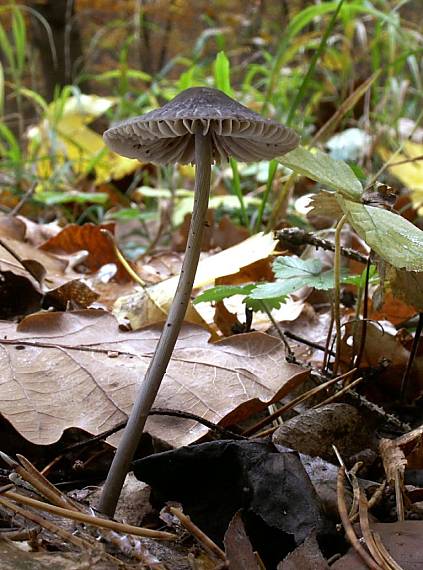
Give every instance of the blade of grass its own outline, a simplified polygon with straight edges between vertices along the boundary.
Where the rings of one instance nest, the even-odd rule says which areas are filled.
[[[375,80],[379,77],[381,70],[378,70],[371,76],[358,86],[356,90],[347,97],[330,118],[319,130],[314,136],[310,144],[310,147],[315,146],[316,142],[321,139],[323,135],[328,136],[336,127],[341,120],[356,104],[371,86]]]
[[[244,198],[242,192],[237,162],[235,159],[231,158],[229,160],[232,171],[233,179],[232,184],[232,188],[240,203],[241,219],[243,224],[247,229],[249,226],[249,224],[247,212],[245,206]]]
[[[287,121],[287,125],[290,126],[296,111],[300,103],[303,99],[310,80],[314,72],[317,62],[324,52],[330,35],[334,29],[338,15],[345,0],[340,0],[335,11],[332,16],[324,32],[319,46],[312,56],[309,67],[300,87],[289,110]]]
[[[324,54],[328,39],[334,28],[338,15],[345,0],[340,0],[325,30],[318,48],[313,55],[309,67],[295,98],[291,105],[286,122],[287,126],[291,126],[295,113],[300,103],[303,99],[308,85],[312,76],[319,58]],[[272,160],[269,165],[268,178],[266,188],[255,227],[256,232],[260,227],[264,210],[267,203],[277,167],[277,161]],[[310,12],[314,15],[314,10]]]
[[[271,160],[269,163],[268,172],[268,176],[266,184],[266,188],[264,193],[260,204],[256,221],[254,228],[254,232],[257,233],[260,229],[262,222],[263,216],[265,209],[273,183],[277,168],[278,164],[276,160]]]
[[[229,96],[232,96],[232,91],[230,77],[230,64],[229,60],[224,52],[220,51],[217,55],[215,60],[214,69],[215,81],[216,87]],[[249,226],[248,216],[246,210],[239,177],[238,166],[236,160],[230,157],[230,164],[233,176],[232,189],[240,202],[241,218],[242,223],[247,229]]]

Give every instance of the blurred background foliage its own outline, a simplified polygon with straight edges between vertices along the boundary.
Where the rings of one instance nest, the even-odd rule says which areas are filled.
[[[114,219],[140,221],[148,238],[150,221],[170,230],[190,211],[192,168],[160,168],[119,157],[105,149],[100,133],[113,121],[140,114],[166,102],[182,89],[197,85],[219,86],[256,111],[289,124],[302,135],[302,145],[321,148],[348,162],[366,184],[376,177],[398,186],[410,198],[405,207],[413,210],[415,220],[423,199],[421,106],[422,102],[422,13],[420,0],[346,0],[342,1],[270,0],[241,1],[233,0],[38,0],[0,5],[0,208],[7,213],[20,208],[27,215],[45,222],[57,218],[78,223]],[[215,169],[213,188],[218,210],[252,231],[279,226],[288,218],[294,224],[308,226],[302,211],[293,199],[314,190],[305,183],[295,189],[287,171],[275,164],[239,165],[232,163]],[[162,231],[162,238],[170,237],[169,231]],[[158,208],[164,199],[166,210]]]

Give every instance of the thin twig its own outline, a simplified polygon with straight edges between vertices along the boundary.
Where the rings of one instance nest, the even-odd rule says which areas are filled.
[[[361,331],[360,342],[359,349],[355,361],[351,363],[357,368],[359,368],[364,352],[366,342],[367,330],[368,313],[369,291],[370,260],[370,257],[369,257],[366,268],[366,272],[365,281],[363,303]],[[356,327],[356,323],[352,326]]]
[[[285,347],[287,355],[286,357],[289,361],[295,358],[295,356],[290,346],[280,325],[274,318],[271,311],[268,307],[265,301],[260,301],[260,305],[269,318],[276,330]]]
[[[418,322],[414,336],[412,347],[410,352],[406,368],[402,379],[400,391],[400,397],[403,402],[406,397],[408,384],[411,370],[417,351],[419,344],[420,338],[423,328],[423,312],[420,312]]]
[[[335,245],[332,241],[317,237],[316,235],[299,228],[288,228],[280,230],[274,232],[276,238],[283,242],[298,246],[308,244],[329,251],[335,251]],[[342,256],[359,262],[364,264],[367,263],[367,256],[351,248],[341,247],[340,252]]]
[[[376,504],[379,502],[383,494],[383,492],[386,486],[386,480],[385,480],[378,486],[376,490],[370,498],[368,502],[368,508],[370,509]],[[354,523],[359,517],[359,513],[357,510],[350,518],[351,523]]]
[[[177,537],[173,534],[167,532],[157,531],[118,522],[89,515],[84,513],[66,509],[45,503],[11,491],[5,491],[2,495],[18,503],[22,503],[37,509],[43,510],[69,519],[98,527],[110,529],[120,532],[125,533],[162,540],[175,540]]]
[[[305,345],[320,351],[324,352],[328,349],[326,347],[295,334],[288,330],[283,330],[283,334],[288,338],[297,342]],[[334,352],[328,351],[331,355],[335,356]]]
[[[38,183],[34,182],[25,193],[20,200],[14,207],[10,212],[9,214],[11,217],[15,217],[20,211],[24,205],[32,196],[36,188],[37,184]]]
[[[75,536],[71,533],[41,516],[31,511],[29,511],[10,501],[0,496],[0,504],[4,507],[18,514],[36,524],[42,527],[65,540],[66,541],[73,544],[79,548],[86,550],[87,548],[91,549],[94,546],[89,541]]]
[[[161,415],[181,418],[195,421],[216,432],[228,439],[246,439],[243,435],[238,434],[191,412],[188,412],[163,408],[152,408],[149,413],[149,415]],[[127,420],[124,420],[113,427],[97,435],[83,441],[65,447],[61,454],[64,455],[72,451],[78,450],[98,441],[105,440],[110,436],[124,428],[127,424]]]
[[[20,463],[13,468],[21,478],[32,485],[35,490],[56,506],[72,510],[78,510],[82,512],[82,507],[74,502],[68,497],[60,491],[38,471],[32,463],[23,456],[19,454],[16,455]]]
[[[347,215],[344,214],[337,224],[335,234],[335,244],[334,267],[334,317],[336,332],[336,352],[335,361],[333,365],[333,373],[336,374],[340,363],[341,351],[341,325],[340,302],[340,292],[341,286],[340,282],[341,276],[341,254],[340,250],[341,246],[341,235],[342,229],[347,220]]]
[[[338,509],[341,520],[347,537],[354,549],[360,557],[367,565],[371,570],[381,570],[380,566],[372,558],[364,549],[361,545],[356,535],[353,527],[349,519],[345,499],[345,469],[342,465],[338,470],[337,483],[337,495]]]
[[[341,389],[331,396],[326,399],[315,406],[313,406],[313,409],[315,409],[328,404],[334,401],[360,383],[363,379],[363,377],[359,377],[359,378],[353,381],[353,382],[346,386]]]
[[[224,551],[217,545],[200,529],[192,522],[190,518],[185,515],[181,510],[174,507],[170,507],[169,509],[172,514],[177,517],[180,522],[204,547],[207,551],[212,553],[220,559],[226,562],[226,556]]]
[[[383,570],[392,570],[390,566],[386,564],[383,558],[380,554],[374,540],[370,527],[368,516],[367,501],[362,490],[359,493],[359,511],[360,525],[361,529],[366,545],[370,552],[370,553]]]
[[[322,384],[311,389],[295,398],[280,408],[272,414],[264,418],[243,432],[243,435],[250,435],[272,422],[294,406],[304,401],[330,386],[354,373],[356,369],[353,369],[335,378],[329,380]]]

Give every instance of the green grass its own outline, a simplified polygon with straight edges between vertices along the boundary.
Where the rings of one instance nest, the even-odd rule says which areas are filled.
[[[257,44],[256,52],[246,65],[239,55],[238,37],[231,37],[214,19],[183,53],[172,54],[162,69],[153,75],[137,68],[134,58],[138,40],[130,21],[119,18],[112,20],[96,33],[86,46],[88,64],[81,74],[80,81],[89,80],[93,90],[114,97],[115,104],[107,112],[103,124],[147,111],[170,99],[181,90],[194,85],[214,85],[267,115],[285,122],[301,133],[303,146],[310,143],[321,146],[334,128],[338,132],[350,126],[364,127],[377,137],[396,125],[401,117],[417,119],[422,100],[421,54],[423,50],[416,27],[399,16],[399,2],[352,0],[311,3],[298,13],[292,12],[290,21],[283,23],[263,21],[263,43]],[[33,142],[29,145],[23,120],[23,106],[32,105],[35,121],[43,122],[49,116],[50,158],[53,167],[47,191],[81,191],[82,179],[71,159],[56,159],[58,126],[67,98],[79,93],[74,85],[57,91],[53,109],[30,82],[30,66],[34,65],[26,27],[30,18],[39,18],[53,47],[52,32],[36,11],[25,6],[11,4],[0,9],[0,48],[4,64],[0,69],[0,167],[13,178],[12,191],[19,197],[37,180],[37,166],[44,157],[40,146]],[[232,211],[232,217],[254,233],[267,227],[279,198],[273,189],[280,186],[282,173],[273,162],[266,166],[268,173],[266,180],[232,160],[229,169],[221,168],[228,191],[238,197],[239,206]],[[191,184],[179,170],[163,169],[141,174],[151,187],[171,187]],[[100,71],[90,68],[90,62],[106,50],[115,58],[114,65]],[[18,111],[18,128],[12,128],[9,118],[4,115],[6,97],[15,100]],[[324,108],[342,111],[318,140],[313,137],[325,122]],[[366,164],[368,177],[381,167],[380,159],[374,154]],[[247,194],[261,199],[258,210],[252,211],[244,205]],[[364,107],[359,86],[372,77]],[[96,154],[87,160],[93,174],[102,155]],[[116,36],[120,42],[111,53],[109,38]],[[389,141],[392,147],[396,145],[395,133],[389,132]],[[158,203],[150,200],[147,207],[156,208]]]

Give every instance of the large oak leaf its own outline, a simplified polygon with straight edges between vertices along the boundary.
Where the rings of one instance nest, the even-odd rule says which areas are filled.
[[[160,327],[150,327],[134,332],[121,331],[112,315],[95,309],[69,313],[45,313],[29,316],[20,323],[18,330],[12,323],[0,322],[0,365],[3,371],[0,381],[0,411],[24,437],[37,444],[49,444],[58,440],[66,428],[77,427],[94,434],[104,431],[126,418],[132,406],[137,388],[143,378],[160,334]],[[239,421],[249,413],[262,409],[270,403],[282,397],[304,380],[308,373],[297,366],[286,363],[283,345],[278,339],[256,332],[235,336],[215,344],[208,343],[209,334],[198,326],[186,324],[182,330],[157,399],[156,406],[188,411],[215,422]],[[147,421],[147,431],[175,446],[186,445],[196,441],[208,430],[196,422],[174,418],[154,416]],[[111,442],[116,445],[118,435]]]

